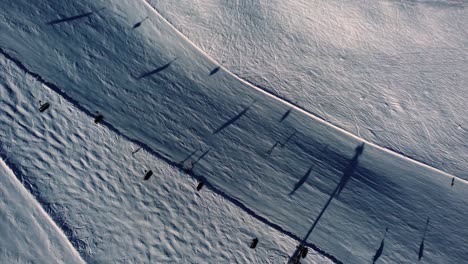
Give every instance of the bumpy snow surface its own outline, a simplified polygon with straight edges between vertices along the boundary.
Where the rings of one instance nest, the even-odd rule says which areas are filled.
[[[111,263],[286,263],[295,253],[297,243],[302,243],[312,248],[303,263],[414,263],[462,263],[468,261],[468,229],[464,227],[468,216],[468,185],[466,181],[390,151],[346,132],[283,100],[240,79],[218,64],[170,25],[146,1],[52,1],[33,3],[27,0],[0,1],[0,113],[1,157],[67,237],[84,261]],[[51,104],[43,113],[39,111],[39,100]],[[248,248],[253,237],[261,239],[256,249]],[[206,185],[198,193],[195,189],[198,179]],[[142,180],[148,169],[154,173],[147,181]],[[99,125],[92,121],[98,115],[104,116]],[[58,230],[50,237],[61,236]],[[9,261],[11,255],[0,256]]]

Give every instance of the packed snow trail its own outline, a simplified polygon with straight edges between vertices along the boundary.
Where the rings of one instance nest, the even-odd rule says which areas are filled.
[[[72,18],[101,8],[105,4],[101,1],[79,2],[50,2],[34,5],[26,1],[16,1],[1,9],[6,23],[1,24],[5,37],[0,40],[3,49],[33,72],[62,89],[64,94],[88,113],[98,110],[105,116],[105,121],[126,136],[144,143],[150,148],[173,162],[183,161],[193,173],[247,206],[260,216],[300,237],[304,236],[314,226],[308,240],[345,263],[361,263],[370,261],[377,253],[384,231],[388,228],[383,253],[379,255],[379,261],[398,262],[416,258],[420,241],[414,239],[420,235],[429,216],[431,220],[430,233],[425,240],[424,260],[430,263],[462,262],[467,259],[467,253],[459,246],[467,243],[468,235],[462,224],[467,217],[467,183],[460,180],[454,186],[450,186],[450,176],[368,143],[356,163],[353,159],[355,148],[362,144],[361,140],[318,119],[291,106],[240,80],[222,68],[211,75],[218,66],[176,32],[146,5],[133,1],[105,2],[106,9],[78,20],[66,21],[66,17]],[[56,12],[66,5],[68,15],[57,17]],[[51,25],[46,23],[59,19],[67,22]],[[134,25],[146,17],[151,17],[139,26]],[[35,45],[25,45],[20,41],[25,39]],[[339,184],[340,193],[335,196],[334,191]],[[96,163],[88,169],[103,166]]]

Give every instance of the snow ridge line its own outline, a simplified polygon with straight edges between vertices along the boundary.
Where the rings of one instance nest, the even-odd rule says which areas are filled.
[[[285,229],[266,218],[258,214],[236,198],[229,195],[209,182],[204,176],[196,174],[194,171],[188,171],[180,164],[171,160],[168,156],[163,153],[153,150],[150,146],[143,142],[136,139],[131,138],[123,133],[117,128],[105,120],[103,120],[99,123],[131,143],[139,146],[149,153],[165,162],[171,166],[180,170],[198,180],[202,180],[207,188],[230,202],[240,208],[253,217],[264,224],[282,233],[299,242],[303,240],[301,237]],[[80,111],[93,118],[95,114],[84,107],[77,101],[63,91],[59,86],[47,81],[40,75],[31,71],[20,61],[0,47],[0,54],[12,62],[27,74],[33,77],[38,81],[67,100]],[[73,237],[71,230],[64,222],[61,216],[57,214],[48,215],[67,237],[73,248],[73,241],[78,241],[78,239]],[[336,264],[344,264],[334,256],[327,252],[321,249],[317,245],[307,242],[303,244],[329,259]],[[40,194],[35,191],[33,186],[28,182],[29,186],[22,184],[43,207],[49,208],[50,204],[40,199]],[[12,163],[10,167],[20,174],[20,170]],[[81,260],[84,257],[80,253]],[[63,229],[69,231],[64,233]],[[1,159],[3,154],[0,154]],[[24,179],[17,179],[21,181]]]
[[[272,93],[267,89],[244,79],[230,71],[219,63],[207,53],[199,47],[181,32],[157,11],[155,7],[150,4],[147,0],[142,0],[146,5],[172,29],[181,37],[210,61],[217,65],[227,73],[241,82],[265,95],[275,99],[296,110],[323,124],[341,132],[368,145],[372,146],[380,150],[401,158],[407,161],[429,169],[449,178],[456,178],[458,182],[463,182],[464,184],[468,184],[468,180],[459,177],[443,171],[415,159],[395,150],[382,147],[372,142],[368,141],[345,130],[327,121],[313,113],[286,99]]]
[[[31,189],[31,186],[29,187],[23,183],[22,175],[18,169],[15,164],[9,162],[3,151],[0,151],[0,164],[4,165],[8,172],[14,175],[13,180],[18,182],[18,184],[24,188],[26,192],[30,194],[32,198],[37,204],[35,205],[39,210],[44,217],[53,227],[60,236],[67,242],[68,242],[66,246],[70,249],[77,259],[82,263],[86,263],[83,258],[79,252],[74,246],[65,233],[62,228],[61,225],[57,224],[53,217],[49,214],[43,206],[43,202],[34,195]],[[0,143],[0,149],[2,146],[1,141]]]

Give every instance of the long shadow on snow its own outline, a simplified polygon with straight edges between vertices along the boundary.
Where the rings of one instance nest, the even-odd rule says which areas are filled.
[[[345,186],[351,177],[355,170],[358,164],[358,160],[361,154],[363,153],[365,144],[363,143],[355,148],[355,154],[352,159],[344,170],[340,181],[335,189],[331,194],[329,198],[319,214],[305,236],[300,242],[299,246],[297,247],[295,251],[290,258],[288,263],[293,263],[298,257],[300,253],[300,249],[305,246],[310,235],[316,226],[333,199],[338,196]]]
[[[139,22],[135,24],[134,25],[132,28],[133,30],[141,26],[143,22],[149,18],[150,17],[145,17],[144,19]]]
[[[49,25],[53,25],[66,22],[70,22],[76,20],[90,16],[95,13],[99,11],[104,9],[104,7],[95,11],[87,12],[82,14],[69,17],[67,17],[50,21],[45,24]]]
[[[255,101],[253,102],[238,114],[226,122],[213,132],[213,134],[216,134],[223,130],[232,124],[245,114],[255,102]]]
[[[298,236],[291,232],[284,229],[280,226],[272,222],[268,219],[258,214],[237,199],[227,194],[223,191],[209,182],[204,176],[196,174],[194,170],[188,171],[184,169],[183,164],[178,163],[173,161],[167,156],[152,149],[150,146],[143,142],[129,137],[121,132],[111,124],[104,120],[100,124],[132,143],[138,145],[149,153],[162,160],[168,164],[185,172],[192,177],[199,181],[203,181],[206,187],[243,210],[251,216],[266,225],[298,241],[302,241],[301,243],[308,247],[313,249],[322,255],[326,257],[335,263],[339,264],[343,263],[332,255],[322,250],[314,244],[305,242]],[[60,88],[56,85],[43,79],[40,75],[30,71],[17,59],[5,52],[5,50],[0,47],[0,53],[13,62],[21,69],[32,76],[68,101],[76,107],[77,109],[90,116],[90,121],[94,118],[95,114],[91,111],[83,107],[79,102],[68,95]],[[62,216],[56,214],[52,214],[51,217],[64,231],[68,229],[66,233],[67,237],[72,241],[72,244],[80,242],[80,240],[74,236],[71,228],[67,226]],[[45,201],[40,199],[39,194],[35,193],[33,189],[26,187],[29,191],[30,190],[44,208],[50,208],[50,204]]]
[[[284,113],[280,120],[280,122],[284,121],[290,114],[292,112],[293,108],[289,109],[289,110],[285,112],[285,115]]]
[[[294,195],[294,194],[306,181],[310,175],[314,166],[312,165],[308,170],[304,176],[300,179],[298,183],[297,182],[294,188],[289,194],[290,196]]]
[[[139,79],[137,80],[148,77],[152,75],[160,72],[168,68],[177,58],[174,59],[168,63],[151,71],[144,73],[136,78]]]
[[[423,256],[424,250],[425,239],[426,235],[430,220],[430,218],[428,217],[424,231],[422,240],[420,246],[418,256],[418,261],[420,261]]]
[[[380,245],[375,254],[373,258],[373,262],[372,263],[374,264],[380,257],[382,255],[385,243],[385,238],[388,231],[388,228],[386,228],[383,239],[382,240]]]

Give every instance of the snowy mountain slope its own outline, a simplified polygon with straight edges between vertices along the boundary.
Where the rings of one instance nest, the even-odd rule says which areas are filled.
[[[465,181],[457,179],[455,186],[450,187],[450,176],[369,144],[365,145],[362,154],[354,150],[362,141],[299,110],[244,83],[216,65],[169,27],[145,5],[138,2],[110,2],[105,9],[89,15],[90,10],[100,10],[102,3],[69,3],[67,19],[54,15],[63,4],[51,3],[33,6],[26,2],[17,1],[2,16],[13,20],[1,25],[6,37],[0,41],[2,48],[44,79],[57,85],[52,88],[88,114],[98,109],[105,115],[106,126],[141,143],[150,152],[156,152],[172,162],[194,163],[193,172],[230,200],[235,199],[267,221],[301,238],[314,226],[308,240],[345,263],[364,263],[378,257],[379,261],[398,262],[417,259],[421,241],[415,241],[415,237],[422,236],[427,218],[431,218],[422,261],[429,263],[461,262],[467,259],[466,253],[457,246],[467,242],[463,222],[467,217],[465,199],[467,194]],[[96,174],[107,180],[103,175],[121,175],[121,171],[104,166],[111,163],[110,159],[100,159],[103,152],[124,153],[110,149],[86,150],[93,156],[82,162],[94,162],[81,171],[97,170]],[[11,140],[19,150],[13,153],[19,163],[26,165],[23,153],[47,152],[51,147],[31,146],[30,135],[16,141],[13,135]],[[65,171],[65,160],[39,160],[32,169],[38,170],[46,164],[59,167],[52,170],[76,172],[78,167]],[[46,137],[46,142],[58,141],[56,153],[62,153],[59,147],[65,134],[61,125],[46,123],[64,136]],[[379,250],[385,228],[389,228],[381,255]],[[151,17],[132,30],[134,23],[147,16]],[[111,145],[109,137],[99,138],[103,144]],[[6,112],[13,114],[16,105],[14,101]],[[47,190],[40,189],[36,195],[47,195]],[[77,145],[86,144],[88,138],[81,139]],[[23,125],[18,128],[25,131],[31,124]],[[70,179],[64,179],[58,186],[66,185]],[[78,185],[83,183],[81,177],[75,176]],[[50,188],[39,182],[36,188]],[[34,46],[18,42],[25,39]],[[88,236],[94,240],[100,241],[99,236]],[[99,183],[95,188],[109,188]],[[71,197],[81,199],[81,192]],[[90,124],[78,122],[77,127]],[[31,100],[27,106],[33,111]],[[106,218],[99,214],[96,219]],[[98,146],[97,142],[87,148]]]
[[[161,14],[206,52],[239,76],[289,101],[293,102],[344,129],[373,142],[468,180],[468,112],[467,107],[468,95],[468,35],[467,28],[468,20],[467,1],[436,0],[432,1],[385,1],[355,0],[337,1],[281,0],[229,1],[207,0],[200,1],[188,0],[172,1],[148,0]]]
[[[0,162],[0,238],[0,263],[62,263],[66,261],[68,263],[83,263],[78,254],[58,228],[40,206],[15,177],[13,173],[1,159]]]
[[[0,124],[1,144],[5,146],[2,156],[9,157],[7,162],[15,166],[17,175],[48,211],[86,261],[92,263],[284,263],[295,247],[297,242],[262,223],[206,187],[199,192],[195,191],[196,181],[180,170],[153,156],[133,143],[103,126],[94,124],[93,119],[80,111],[61,97],[17,67],[0,55]],[[325,257],[310,250],[305,263],[333,263]],[[47,100],[51,106],[43,113],[38,112],[38,99]],[[33,251],[34,247],[26,245],[11,249],[12,252]],[[154,173],[148,181],[143,181],[144,170],[152,169]],[[256,250],[248,248],[254,236],[260,240]],[[51,263],[55,259],[48,259],[46,255],[35,263]],[[20,228],[32,236],[36,235],[35,229]],[[71,263],[72,258],[64,257],[62,262]],[[0,212],[11,211],[10,207],[2,208]],[[44,255],[48,250],[41,248]],[[21,238],[17,233],[12,237]],[[15,190],[8,188],[13,195]]]

